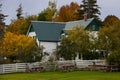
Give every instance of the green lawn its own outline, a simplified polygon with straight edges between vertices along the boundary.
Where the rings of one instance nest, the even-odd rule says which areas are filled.
[[[120,80],[120,72],[107,72],[93,71],[77,71],[73,72],[49,72],[35,73],[17,73],[0,75],[0,80]]]

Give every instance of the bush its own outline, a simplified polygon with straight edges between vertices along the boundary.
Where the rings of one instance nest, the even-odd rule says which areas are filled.
[[[111,52],[107,58],[107,63],[110,65],[120,65],[120,50],[116,50],[116,51]]]

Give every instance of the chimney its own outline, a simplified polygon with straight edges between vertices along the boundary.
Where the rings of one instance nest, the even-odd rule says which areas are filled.
[[[55,20],[55,17],[52,17],[52,22],[56,21]]]
[[[57,15],[57,13],[56,11],[52,17],[52,22],[54,22]]]
[[[86,12],[84,15],[84,21],[87,21],[88,14]]]

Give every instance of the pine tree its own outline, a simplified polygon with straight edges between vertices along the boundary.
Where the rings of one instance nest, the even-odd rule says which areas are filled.
[[[97,4],[97,0],[83,0],[82,3],[84,3],[80,5],[80,9],[81,7],[80,11],[81,9],[80,14],[81,15],[87,14],[88,18],[98,18],[98,14],[99,16],[101,14],[99,10],[100,8]]]
[[[22,11],[22,5],[20,4],[18,9],[16,10],[17,14],[16,13],[17,19],[21,19],[22,17],[22,13],[23,9]]]
[[[4,18],[8,16],[6,14],[5,16],[2,12],[1,14],[2,10],[0,10],[0,25],[5,25],[5,23],[3,21],[6,19]],[[2,6],[2,4],[0,4],[0,9]]]
[[[2,39],[5,31],[5,22],[4,21],[6,16],[7,18],[7,15],[4,15],[2,12],[1,14],[2,10],[0,9],[0,39]],[[0,8],[2,7],[2,4],[0,4]]]

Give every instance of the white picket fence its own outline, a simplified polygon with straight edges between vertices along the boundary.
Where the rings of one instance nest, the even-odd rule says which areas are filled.
[[[87,65],[94,65],[92,64],[101,65],[106,65],[106,64],[105,60],[79,60],[75,62],[77,63],[76,64],[77,68],[84,68],[89,66]]]
[[[20,72],[25,72],[26,70],[26,63],[17,63],[15,64],[6,64],[0,65],[0,74],[7,73]]]
[[[93,61],[96,65],[105,65],[105,63],[106,65],[105,60],[76,60],[78,61],[74,60],[70,60],[66,61],[58,61],[54,62],[57,64],[55,65],[60,64],[75,64],[78,69],[80,68],[84,68],[88,66],[89,65],[93,65]],[[8,73],[19,72],[25,72],[26,70],[26,64],[30,65],[32,64],[26,63],[18,63],[14,64],[6,64],[0,65],[0,74]],[[42,62],[35,62],[37,63],[31,63],[37,65],[38,65]]]

